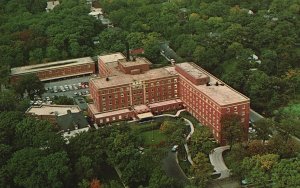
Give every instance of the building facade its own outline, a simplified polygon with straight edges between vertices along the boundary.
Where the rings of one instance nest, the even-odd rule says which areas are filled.
[[[96,123],[100,124],[109,123],[115,121],[148,117],[152,114],[158,114],[167,111],[184,108],[196,118],[202,124],[210,128],[216,140],[224,145],[225,141],[222,137],[222,126],[220,122],[222,116],[229,113],[239,114],[246,134],[247,136],[249,121],[250,99],[230,87],[212,75],[193,63],[180,63],[173,66],[154,69],[150,69],[151,63],[144,58],[139,58],[127,61],[124,56],[117,54],[110,54],[109,56],[99,56],[99,77],[90,80],[90,85],[91,97],[94,101],[93,104],[89,104],[89,114]]]
[[[231,88],[224,83],[223,82],[193,63],[182,63],[175,65],[175,68],[179,74],[179,91],[180,99],[182,100],[187,111],[195,117],[201,124],[206,126],[211,129],[216,140],[221,143],[225,143],[225,141],[222,137],[222,124],[220,123],[222,116],[229,113],[233,113],[237,114],[241,116],[241,121],[246,136],[247,135],[249,126],[250,100],[245,96]]]
[[[16,83],[22,76],[30,74],[36,74],[41,81],[47,81],[57,79],[70,77],[82,75],[94,74],[95,72],[95,63],[90,57],[86,57],[84,58],[80,58],[61,61],[46,63],[34,65],[20,67],[12,68],[10,77],[12,83]]]

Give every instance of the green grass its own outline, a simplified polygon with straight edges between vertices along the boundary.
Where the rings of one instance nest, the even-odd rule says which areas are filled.
[[[292,104],[287,107],[283,109],[285,110],[283,111],[288,112],[295,114],[300,114],[300,104]]]
[[[147,145],[155,145],[160,143],[164,141],[166,141],[166,136],[157,129],[158,130],[148,131],[147,131],[140,133],[140,135],[144,140],[144,144]]]

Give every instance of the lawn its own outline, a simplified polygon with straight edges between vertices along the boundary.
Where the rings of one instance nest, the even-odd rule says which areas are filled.
[[[155,145],[161,143],[161,142],[166,140],[166,136],[162,133],[161,133],[159,129],[155,129],[157,130],[141,132],[140,135],[144,140],[144,144],[147,145]]]

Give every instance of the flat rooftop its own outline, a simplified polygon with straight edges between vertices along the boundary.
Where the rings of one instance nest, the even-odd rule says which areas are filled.
[[[29,108],[26,112],[27,114],[44,115],[51,115],[55,116],[56,115],[58,116],[65,115],[69,112],[66,111],[70,110],[72,113],[76,113],[80,112],[80,108],[76,105],[42,105],[40,106],[33,106]]]
[[[175,65],[182,67],[187,67],[190,69],[195,69],[191,72],[198,74],[202,74],[208,76],[210,79],[210,86],[205,85],[207,84],[201,85],[195,85],[183,76],[180,76],[192,85],[197,89],[217,103],[222,106],[242,102],[246,102],[250,101],[250,99],[244,95],[235,90],[229,86],[206,71],[195,64],[194,63],[190,63],[184,62],[186,63],[177,64]],[[218,86],[217,87],[216,82],[218,82]],[[175,66],[171,68],[175,69]],[[191,65],[186,65],[189,64]]]
[[[108,112],[96,114],[95,117],[96,119],[103,118],[111,116],[114,116],[122,114],[132,112],[128,109],[123,109],[119,110]]]
[[[127,74],[122,74],[114,76],[110,76],[109,79],[109,81],[106,81],[106,78],[97,78],[91,79],[91,83],[92,81],[98,89],[106,88],[115,86],[120,85],[124,85],[132,83],[135,81],[144,81],[156,79],[161,78],[165,78],[175,75],[173,74],[165,68],[159,68],[157,69],[152,69],[142,74],[133,75]]]
[[[174,100],[169,100],[161,102],[155,103],[153,103],[149,104],[149,107],[152,108],[164,106],[173,104],[182,103],[182,100],[178,99],[172,99]]]
[[[99,56],[98,55],[98,60],[99,58],[102,62],[106,63],[117,62],[118,60],[125,59],[125,56],[121,53],[114,53],[112,54],[105,55]]]
[[[15,75],[22,74],[38,72],[44,70],[48,70],[65,67],[72,66],[81,65],[83,64],[94,63],[94,62],[91,57],[85,57],[83,58],[72,59],[66,60],[53,62],[47,63],[38,64],[34,65],[25,66],[13,68],[11,70],[11,75]]]
[[[146,58],[138,57],[137,57],[135,61],[126,61],[126,59],[122,59],[118,61],[121,65],[122,63],[122,66],[127,67],[129,67],[139,65],[151,65],[150,60],[149,62]]]
[[[176,66],[180,67],[182,69],[187,73],[193,77],[197,79],[200,78],[204,78],[209,76],[207,75],[202,71],[198,69],[195,69],[195,67],[189,63],[179,63],[181,64],[176,64]]]

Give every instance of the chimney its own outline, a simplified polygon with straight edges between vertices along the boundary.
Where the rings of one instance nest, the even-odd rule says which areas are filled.
[[[129,47],[129,43],[127,42],[125,43],[126,49],[126,61],[130,61],[130,56]]]

